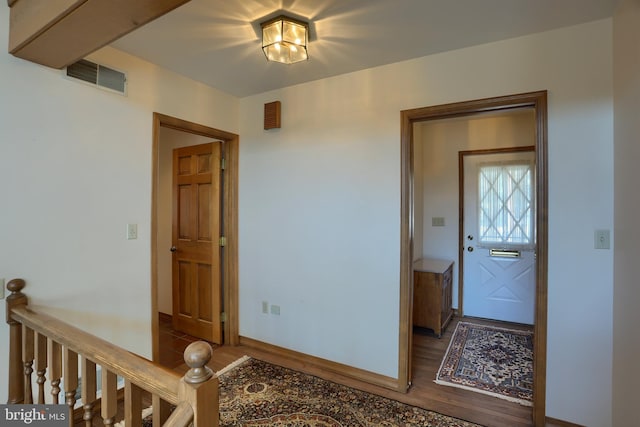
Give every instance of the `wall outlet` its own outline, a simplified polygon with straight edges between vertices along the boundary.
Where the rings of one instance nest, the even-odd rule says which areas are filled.
[[[276,305],[271,305],[270,309],[271,313],[271,314],[276,315],[280,315],[280,306]]]
[[[432,217],[432,226],[435,227],[441,227],[445,226],[445,218],[443,217]]]
[[[4,278],[0,278],[0,300],[4,299],[5,291],[5,280]]]
[[[269,306],[267,301],[262,301],[262,313],[264,314],[268,314],[269,310]]]

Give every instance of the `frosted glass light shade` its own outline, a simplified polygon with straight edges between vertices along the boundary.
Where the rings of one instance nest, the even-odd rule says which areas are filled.
[[[308,41],[308,24],[293,19],[285,16],[279,16],[279,17],[261,24],[262,30],[262,47],[267,60],[289,64],[295,63],[308,59],[307,47]]]

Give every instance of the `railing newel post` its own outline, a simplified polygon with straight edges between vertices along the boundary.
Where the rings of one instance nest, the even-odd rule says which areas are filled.
[[[27,296],[21,292],[26,284],[24,280],[20,279],[14,279],[9,281],[6,287],[11,293],[6,299],[6,321],[9,326],[10,331],[9,335],[10,339],[9,346],[9,363],[8,404],[19,404],[24,403],[24,396],[25,392],[24,387],[25,381],[23,360],[22,359],[22,326],[19,322],[12,319],[12,310],[20,306],[25,306],[29,303]]]
[[[211,360],[212,352],[211,346],[202,340],[191,344],[185,349],[184,356],[185,362],[190,369],[182,378],[178,396],[179,400],[188,402],[191,406],[193,410],[193,419],[194,427],[219,427],[219,382],[217,377],[213,371],[205,365]]]

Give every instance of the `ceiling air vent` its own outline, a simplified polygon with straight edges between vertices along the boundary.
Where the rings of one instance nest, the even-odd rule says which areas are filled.
[[[66,67],[66,76],[80,80],[96,86],[120,93],[126,95],[126,74],[108,67],[85,60],[81,60]]]

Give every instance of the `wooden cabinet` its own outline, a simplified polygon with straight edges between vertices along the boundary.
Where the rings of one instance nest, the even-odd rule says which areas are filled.
[[[191,0],[9,0],[10,11],[9,52],[18,57],[54,68],[62,68],[73,63],[96,50],[108,44],[129,32]]]
[[[452,301],[452,283],[453,261],[424,258],[414,262],[413,322],[414,326],[432,329],[439,338],[453,316]]]

